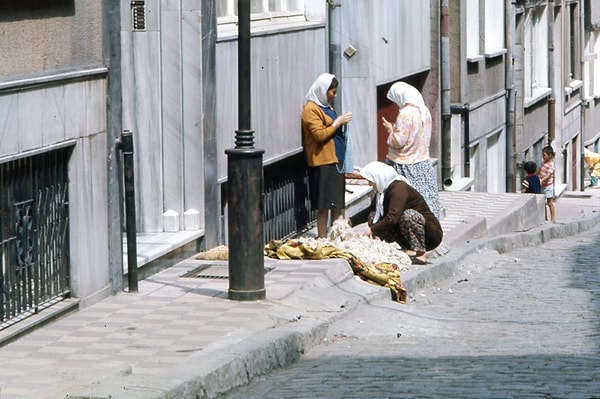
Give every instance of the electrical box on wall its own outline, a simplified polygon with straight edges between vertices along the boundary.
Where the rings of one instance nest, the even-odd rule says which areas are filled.
[[[131,1],[131,6],[132,28],[133,31],[145,31],[146,26],[145,21],[145,1],[139,0]]]

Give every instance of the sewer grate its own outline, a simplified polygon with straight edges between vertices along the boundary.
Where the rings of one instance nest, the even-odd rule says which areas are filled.
[[[227,264],[204,264],[182,275],[181,277],[190,278],[218,279],[228,279],[228,272],[229,272]],[[273,267],[265,267],[264,272],[265,274],[273,270]]]

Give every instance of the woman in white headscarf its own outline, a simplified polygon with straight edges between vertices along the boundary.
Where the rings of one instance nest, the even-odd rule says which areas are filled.
[[[303,134],[303,144],[308,168],[309,186],[309,194],[312,210],[317,210],[317,232],[319,238],[325,238],[327,234],[327,228],[330,210],[332,221],[342,216],[345,205],[345,178],[344,161],[347,143],[344,127],[352,118],[351,111],[339,116],[329,103],[336,97],[339,81],[330,73],[325,73],[320,75],[310,88],[306,96],[306,101],[301,118]]]
[[[404,82],[396,82],[390,88],[387,94],[388,99],[398,105],[399,109],[396,120],[393,124],[382,117],[383,126],[387,133],[388,152],[386,158],[386,163],[394,167],[397,172],[410,180],[414,188],[418,190],[425,199],[436,218],[440,219],[440,210],[438,188],[436,173],[430,162],[429,148],[432,131],[432,118],[429,110],[425,104],[421,93],[414,87]]]
[[[369,228],[365,233],[389,242],[398,242],[406,251],[411,258],[413,264],[427,264],[427,252],[439,246],[443,237],[443,230],[438,220],[432,212],[421,194],[411,186],[408,180],[396,172],[393,167],[381,162],[376,161],[370,163],[360,170],[359,174],[367,180],[377,193],[374,202],[371,207],[350,218],[349,223],[354,226],[361,223],[368,222]]]

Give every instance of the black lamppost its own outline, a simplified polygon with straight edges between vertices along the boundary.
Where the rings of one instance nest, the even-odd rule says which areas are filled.
[[[264,274],[263,212],[262,203],[263,176],[262,161],[264,150],[254,149],[254,132],[251,128],[251,78],[250,25],[250,0],[238,0],[238,58],[239,128],[236,132],[234,149],[225,150],[228,157],[228,203],[229,287],[228,298],[235,300],[254,300],[265,299]]]

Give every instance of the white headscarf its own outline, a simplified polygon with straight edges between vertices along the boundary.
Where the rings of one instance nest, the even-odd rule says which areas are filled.
[[[327,98],[327,92],[335,76],[329,73],[323,73],[317,78],[310,88],[306,96],[306,101],[311,101],[323,107],[327,106],[328,103]]]
[[[395,103],[400,107],[402,107],[406,104],[411,104],[417,107],[421,112],[421,118],[424,123],[426,122],[427,108],[421,94],[416,88],[404,82],[395,82],[390,88],[387,94],[387,98]]]
[[[398,174],[393,167],[382,162],[375,161],[368,164],[357,173],[371,182],[375,183],[377,192],[376,197],[376,208],[375,215],[373,219],[373,223],[376,223],[383,214],[383,205],[384,193],[391,184],[395,181],[403,181],[410,185],[410,181],[402,175]]]

